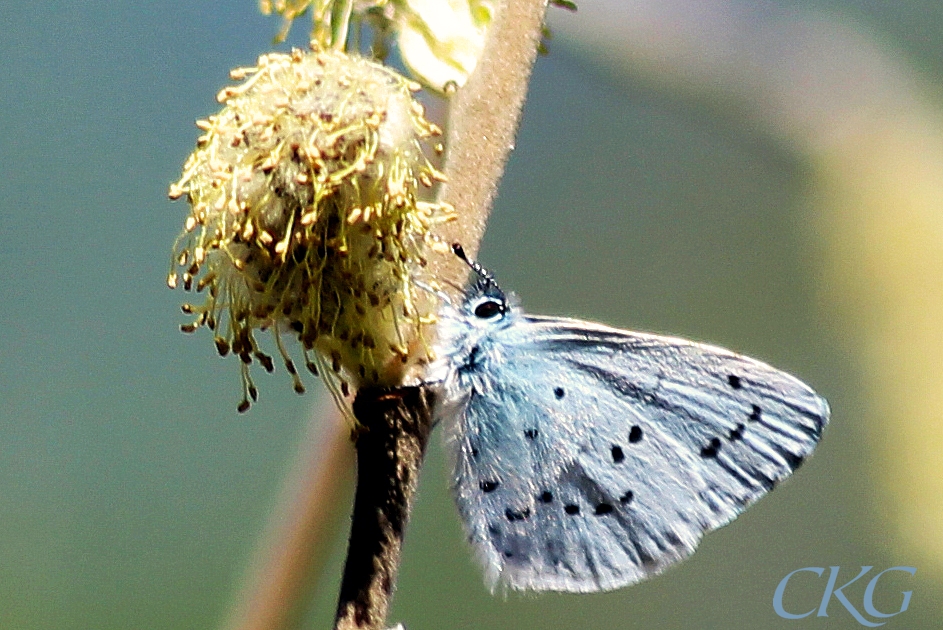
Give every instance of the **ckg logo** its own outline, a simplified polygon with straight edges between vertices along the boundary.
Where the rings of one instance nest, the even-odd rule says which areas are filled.
[[[801,613],[786,611],[783,604],[783,598],[790,578],[799,573],[810,572],[821,577],[826,569],[819,567],[808,567],[795,570],[784,577],[777,586],[773,599],[773,606],[776,614],[785,619],[795,620],[808,617],[817,611],[816,617],[828,617],[827,608],[833,597],[838,600],[859,623],[867,627],[876,627],[884,625],[886,621],[872,621],[865,617],[853,604],[844,593],[843,590],[868,574],[874,566],[863,566],[857,576],[836,589],[840,567],[831,565],[829,576],[820,605],[807,612]],[[892,612],[879,611],[875,606],[873,598],[881,577],[890,572],[904,572],[913,576],[917,570],[913,567],[898,566],[886,569],[875,575],[868,583],[864,593],[861,607],[866,614],[874,619],[887,619],[905,612],[909,605],[913,591],[903,591],[901,607],[897,610]]]

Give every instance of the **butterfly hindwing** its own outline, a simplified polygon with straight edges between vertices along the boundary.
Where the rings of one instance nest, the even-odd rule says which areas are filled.
[[[489,582],[520,589],[576,591],[606,590],[632,584],[691,554],[703,534],[728,522],[797,467],[813,449],[829,416],[826,402],[798,380],[765,364],[716,348],[677,339],[632,333],[576,320],[524,316],[514,310],[497,324],[451,331],[454,354],[449,388],[455,404],[452,443],[455,460],[455,495],[470,538],[484,561]]]

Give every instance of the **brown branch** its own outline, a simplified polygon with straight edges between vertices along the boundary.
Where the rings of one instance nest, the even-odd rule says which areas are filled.
[[[372,388],[359,391],[354,403],[354,413],[362,426],[356,439],[357,461],[357,484],[348,552],[340,594],[335,625],[336,630],[366,629],[379,630],[384,627],[397,574],[403,538],[432,422],[432,414],[434,395],[428,387],[410,387],[391,390]]]

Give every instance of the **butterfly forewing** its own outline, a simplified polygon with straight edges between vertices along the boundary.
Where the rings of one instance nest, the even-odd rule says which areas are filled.
[[[825,401],[797,379],[762,363],[720,349],[678,339],[633,333],[575,320],[516,315],[487,329],[451,329],[453,353],[448,398],[460,401],[445,415],[454,417],[455,495],[471,540],[483,559],[489,584],[536,590],[589,591],[612,589],[638,581],[691,554],[703,533],[725,524],[790,473],[812,452],[829,417]]]

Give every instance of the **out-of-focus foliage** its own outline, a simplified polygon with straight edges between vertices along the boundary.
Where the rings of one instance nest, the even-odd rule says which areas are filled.
[[[351,43],[357,48],[363,39],[369,39],[372,56],[384,60],[391,45],[395,43],[400,57],[413,76],[425,86],[440,92],[462,85],[477,65],[495,10],[495,0],[338,0],[260,0],[262,14],[279,14],[282,18],[282,25],[275,39],[284,42],[295,19],[307,12],[312,18],[311,38],[321,44],[342,48]]]

